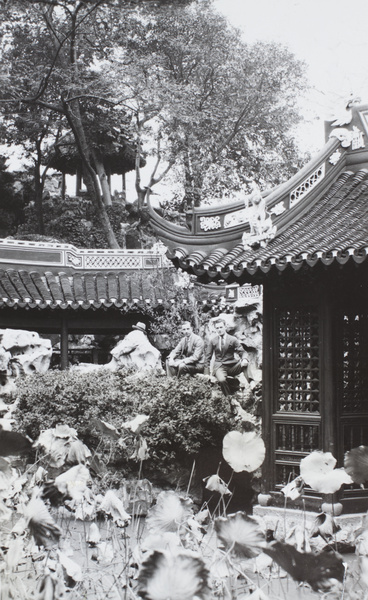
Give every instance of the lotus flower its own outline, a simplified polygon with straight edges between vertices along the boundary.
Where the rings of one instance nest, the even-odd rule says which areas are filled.
[[[265,446],[263,440],[254,432],[246,432],[242,433],[237,431],[231,431],[223,438],[223,457],[235,472],[239,472],[243,471],[252,472],[261,466],[264,460],[265,454]]]
[[[185,600],[202,599],[206,597],[208,589],[207,587],[208,573],[201,558],[187,551],[183,551],[176,555],[165,551],[154,551],[143,563],[138,578],[138,591],[141,598],[148,600]]]
[[[146,521],[146,526],[151,530],[158,530],[162,532],[169,531],[175,532],[186,522],[188,518],[192,516],[192,509],[189,500],[180,498],[174,491],[164,491],[158,495],[156,505],[149,510]]]
[[[261,531],[257,522],[252,518],[242,512],[238,512],[227,517],[218,517],[215,521],[215,530],[218,537],[225,546],[239,555],[247,558],[251,558],[259,554],[265,541],[264,535]]]
[[[306,484],[312,487],[315,491],[327,494],[334,493],[340,489],[343,484],[351,484],[353,481],[343,468],[334,469],[337,461],[330,452],[324,453],[320,451],[315,451],[301,460],[300,467],[300,474]]]
[[[57,545],[61,534],[61,531],[49,513],[47,508],[43,501],[39,498],[36,497],[31,499],[25,510],[25,516],[27,520],[30,531],[34,538],[37,545],[39,546],[43,546],[47,549],[51,549],[53,546]]]
[[[368,481],[368,447],[363,445],[349,451],[345,454],[345,458],[344,462],[345,470],[355,483],[362,485]]]

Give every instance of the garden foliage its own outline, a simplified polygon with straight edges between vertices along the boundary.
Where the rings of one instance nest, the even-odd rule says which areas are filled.
[[[189,466],[200,449],[206,446],[221,446],[222,437],[232,428],[234,418],[228,401],[220,392],[215,393],[212,384],[202,378],[184,377],[180,379],[170,379],[161,373],[146,373],[143,377],[126,370],[115,374],[103,368],[93,373],[84,374],[78,371],[50,371],[45,374],[35,374],[19,382],[18,389],[19,400],[17,418],[21,430],[35,440],[41,431],[63,423],[77,430],[79,438],[93,450],[99,446],[101,434],[93,424],[95,418],[112,424],[120,433],[123,423],[140,413],[150,416],[144,427],[144,438],[147,442],[149,455],[145,468],[165,471],[166,467],[176,465]],[[111,460],[117,462],[122,469],[129,470],[132,466],[129,455],[129,448],[125,449],[117,445]]]

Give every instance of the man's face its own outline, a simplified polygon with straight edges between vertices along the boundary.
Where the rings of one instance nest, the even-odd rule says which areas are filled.
[[[190,337],[190,336],[192,332],[192,328],[190,324],[189,323],[187,324],[183,324],[182,327],[182,334],[186,337]]]
[[[215,324],[215,329],[218,334],[219,335],[221,336],[225,334],[226,332],[226,328],[224,323],[220,322],[219,322]]]

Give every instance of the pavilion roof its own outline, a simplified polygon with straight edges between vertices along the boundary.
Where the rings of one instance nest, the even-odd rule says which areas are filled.
[[[119,250],[101,249],[80,249],[68,244],[8,239],[0,240],[0,309],[8,307],[15,309],[87,310],[91,311],[115,308],[122,312],[141,312],[150,307],[170,305],[175,296],[175,283],[177,275],[172,263],[165,258],[165,247],[159,244],[151,249],[123,249]],[[211,306],[226,292],[217,286],[201,286],[199,297],[202,304]],[[188,301],[188,290],[183,289],[183,302]]]
[[[314,267],[318,263],[328,266],[333,263],[344,264],[348,261],[364,262],[368,254],[368,145],[366,140],[368,133],[368,105],[350,108],[350,121],[342,127],[332,124],[326,128],[330,136],[322,151],[292,179],[270,191],[263,193],[267,215],[272,218],[272,224],[276,231],[273,237],[261,242],[255,238],[252,244],[250,224],[244,215],[244,203],[193,210],[189,217],[190,227],[186,229],[168,224],[151,209],[152,223],[158,235],[169,248],[168,255],[176,266],[196,275],[200,281],[250,281],[261,278],[272,269],[282,271],[289,266],[297,271],[304,264]],[[247,239],[243,242],[243,233]]]
[[[101,159],[106,169],[112,174],[123,174],[135,169],[136,151],[134,144],[130,142],[122,136],[115,137],[106,134],[104,138],[99,139],[95,139],[94,147],[95,151]],[[82,167],[82,161],[71,132],[65,135],[51,150],[47,158],[48,166],[63,173],[73,175]],[[141,157],[140,162],[140,166],[145,166],[145,160]]]
[[[121,309],[141,308],[150,305],[155,306],[169,299],[166,294],[164,299],[162,294],[163,290],[152,285],[147,275],[134,273],[134,277],[125,271],[106,272],[98,271],[71,273],[47,271],[43,272],[24,269],[0,269],[0,308],[5,306],[18,307],[62,309],[90,309],[94,310],[114,306]]]

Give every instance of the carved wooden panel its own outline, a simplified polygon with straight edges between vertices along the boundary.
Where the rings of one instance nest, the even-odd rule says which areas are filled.
[[[342,374],[342,414],[350,414],[363,413],[368,414],[368,314],[352,312],[343,315],[343,351]]]
[[[319,413],[319,385],[320,381],[319,370],[319,327],[317,310],[312,308],[299,308],[301,309],[288,310],[284,309],[279,312],[278,327],[278,391],[277,410],[290,412]]]

